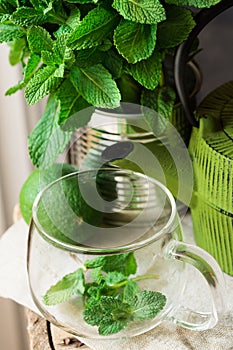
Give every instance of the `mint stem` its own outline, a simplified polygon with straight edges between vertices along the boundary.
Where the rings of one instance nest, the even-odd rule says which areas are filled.
[[[48,17],[52,20],[52,22],[56,23],[57,24],[62,25],[66,22],[67,18],[65,18],[65,17],[58,14],[52,13],[50,13]]]
[[[147,279],[159,279],[159,275],[154,275],[150,274],[152,275],[146,275],[138,276],[134,278],[133,278],[130,280],[137,281]]]
[[[165,86],[165,78],[163,70],[161,73],[160,83],[159,81],[159,86],[161,87]]]
[[[159,277],[159,275],[142,275],[140,276],[139,276],[129,279],[123,281],[113,285],[109,286],[110,289],[116,289],[120,288],[124,286],[128,283],[129,280],[136,281],[147,279],[158,279]]]

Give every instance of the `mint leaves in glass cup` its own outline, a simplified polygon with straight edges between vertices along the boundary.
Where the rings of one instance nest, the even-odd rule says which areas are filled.
[[[224,285],[221,271],[218,265],[210,255],[201,249],[182,242],[182,230],[173,197],[166,187],[157,181],[144,175],[123,169],[107,167],[73,173],[59,179],[48,186],[39,194],[34,204],[28,244],[28,274],[31,293],[38,308],[48,320],[74,335],[89,338],[123,338],[141,334],[153,328],[166,319],[191,329],[202,330],[213,327],[217,322],[217,312],[221,307]],[[186,263],[193,265],[207,282],[205,287],[212,297],[210,310],[204,313],[182,306],[183,292],[188,277],[184,272]]]

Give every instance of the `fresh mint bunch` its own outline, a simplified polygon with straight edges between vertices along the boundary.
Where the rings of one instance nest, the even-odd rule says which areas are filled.
[[[49,103],[42,117],[43,121],[38,124],[33,132],[37,137],[32,136],[34,146],[30,148],[30,156],[33,164],[39,167],[45,167],[51,164],[64,149],[71,138],[71,132],[67,134],[67,128],[62,126],[68,122],[70,131],[87,123],[91,116],[91,112],[84,118],[75,122],[69,123],[69,118],[76,113],[90,106],[101,108],[115,108],[119,106],[121,101],[142,104],[148,103],[147,95],[153,93],[153,104],[148,107],[167,111],[165,118],[169,118],[175,101],[176,96],[164,77],[164,62],[169,53],[173,53],[177,46],[187,38],[195,24],[192,11],[186,6],[209,7],[219,2],[219,0],[97,0],[0,0],[0,43],[7,42],[10,47],[9,58],[11,65],[22,64],[22,79],[5,93],[9,95],[21,89],[25,89],[25,98],[29,105],[34,104],[46,96],[50,96]],[[50,156],[47,163],[43,161],[43,156],[37,153],[38,149],[47,147],[48,133],[48,124],[50,124],[50,132],[59,128],[62,131],[53,133],[54,142],[50,145]],[[51,102],[57,100],[56,109],[51,107]],[[165,94],[161,92],[166,87],[167,95],[170,99],[164,98]]]
[[[65,302],[74,296],[82,295],[84,302],[83,318],[88,324],[98,327],[99,334],[104,336],[116,333],[128,326],[129,323],[142,321],[152,319],[163,309],[166,303],[166,297],[161,293],[148,290],[141,291],[137,283],[138,280],[160,278],[156,275],[144,275],[129,278],[130,274],[135,274],[137,269],[137,264],[133,253],[126,253],[117,255],[99,257],[85,262],[84,267],[77,270],[65,276],[48,290],[42,299],[46,305],[54,305]],[[85,282],[85,274],[91,268],[92,282]]]

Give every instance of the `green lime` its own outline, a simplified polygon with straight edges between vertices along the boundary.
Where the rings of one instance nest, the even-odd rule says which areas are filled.
[[[78,169],[69,164],[64,164],[56,163],[48,168],[42,170],[40,169],[34,169],[28,177],[24,183],[21,189],[19,198],[20,208],[21,214],[26,223],[29,224],[32,214],[32,206],[36,197],[39,192],[49,184],[60,177],[76,171]]]
[[[80,184],[86,183],[85,173],[84,176],[72,176],[66,177],[54,183],[45,190],[37,203],[36,214],[37,219],[36,222],[41,227],[37,227],[42,233],[45,232],[50,236],[61,242],[73,244],[79,243],[84,244],[87,240],[96,233],[96,227],[102,224],[103,212],[97,210],[88,204],[88,198],[93,197],[96,188],[95,177],[88,184],[85,188],[84,192],[80,190]],[[68,164],[53,164],[50,168],[43,170],[38,169],[32,172],[22,187],[20,195],[20,206],[23,217],[28,224],[32,215],[32,207],[37,194],[49,184],[60,177],[77,171],[76,168]]]
[[[63,243],[77,244],[86,244],[97,237],[97,228],[102,224],[103,212],[95,209],[92,204],[89,204],[89,200],[95,198],[96,188],[96,176],[90,177],[89,173],[84,172],[77,175],[65,177],[61,180],[54,183],[45,191],[43,193],[37,205],[37,219],[43,231]],[[97,208],[101,208],[99,204]]]

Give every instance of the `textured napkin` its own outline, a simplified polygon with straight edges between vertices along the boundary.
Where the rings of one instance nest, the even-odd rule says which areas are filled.
[[[201,350],[233,350],[233,278],[225,274],[228,299],[227,313],[225,319],[220,321],[214,329],[200,332],[184,329],[167,321],[158,326],[153,330],[139,336],[127,340],[115,341],[95,341],[88,339],[80,339],[93,350],[108,350],[111,348],[114,350],[149,350],[159,349],[160,350]],[[7,230],[0,240],[0,296],[11,299],[22,305],[23,305],[38,313],[39,313],[31,298],[28,285],[26,273],[26,258],[28,227],[22,219]],[[197,272],[192,267],[186,271],[190,282],[184,295],[185,303],[189,304],[208,304],[208,300],[205,300],[206,296],[205,287],[202,280]],[[188,215],[182,222],[185,234],[186,241],[193,242],[191,218]]]

